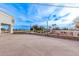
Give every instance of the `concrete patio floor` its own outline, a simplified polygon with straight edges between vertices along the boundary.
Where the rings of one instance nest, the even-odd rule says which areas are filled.
[[[6,34],[0,34],[0,56],[79,56],[79,41],[75,41],[75,39],[73,40],[61,39],[49,37],[41,36],[34,35],[24,34],[8,34],[4,33]]]

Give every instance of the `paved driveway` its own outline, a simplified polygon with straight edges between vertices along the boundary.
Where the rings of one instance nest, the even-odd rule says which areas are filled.
[[[4,55],[9,56],[7,55],[11,56],[9,55],[16,56],[55,56],[53,55],[58,56],[56,55],[60,56],[64,56],[62,55],[66,56],[67,54],[67,56],[71,55],[69,56],[75,55],[73,56],[78,55],[79,57],[79,41],[70,40],[62,39],[47,37],[40,36],[25,34],[3,34],[1,35],[0,36],[0,55]]]

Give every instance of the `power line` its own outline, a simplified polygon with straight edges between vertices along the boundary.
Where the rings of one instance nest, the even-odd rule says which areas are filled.
[[[39,3],[39,5],[50,6],[57,7],[61,7],[72,8],[79,8],[79,6],[69,6],[62,4],[64,5],[60,5],[50,4],[42,3],[44,4]],[[74,4],[73,3],[73,5],[74,5]]]

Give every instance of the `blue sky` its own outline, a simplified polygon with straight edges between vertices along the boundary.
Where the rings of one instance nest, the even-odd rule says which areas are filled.
[[[74,22],[73,22],[75,18],[79,16],[79,11],[78,13],[79,9],[79,4],[71,4],[65,3],[67,4],[62,3],[58,3],[46,4],[48,3],[43,4],[39,3],[39,4],[34,3],[36,4],[32,3],[5,3],[7,4],[0,3],[0,10],[5,12],[8,13],[8,14],[13,16],[15,21],[14,28],[15,29],[20,29],[18,28],[23,29],[29,29],[30,27],[30,25],[34,25],[35,24],[39,25],[46,26],[47,19],[50,27],[52,24],[56,24],[60,27],[62,28],[65,27],[72,28],[74,26]]]

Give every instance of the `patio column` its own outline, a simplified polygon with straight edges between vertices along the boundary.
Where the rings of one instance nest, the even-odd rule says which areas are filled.
[[[9,25],[9,30],[12,35],[13,32],[13,25]]]

